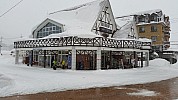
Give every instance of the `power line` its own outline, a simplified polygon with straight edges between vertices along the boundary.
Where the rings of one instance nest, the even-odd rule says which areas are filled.
[[[5,39],[18,39],[23,37],[21,35],[20,37],[8,38],[2,38]]]
[[[13,9],[20,4],[23,0],[22,0],[17,3],[12,7],[2,14],[0,17],[2,17]]]

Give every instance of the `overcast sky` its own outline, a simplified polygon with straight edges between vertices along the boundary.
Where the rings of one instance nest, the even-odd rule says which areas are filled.
[[[2,36],[3,37],[5,42],[12,41],[11,39],[6,39],[5,41],[5,38],[16,38],[21,36],[29,36],[33,27],[38,24],[46,18],[48,13],[60,10],[74,6],[89,2],[95,0],[23,0],[20,4],[8,13],[2,17],[0,17],[0,36]],[[178,5],[178,0],[110,0],[113,11],[115,17],[120,16],[127,15],[129,14],[147,10],[158,9],[162,9],[164,14],[170,16],[171,26],[171,40],[176,40],[178,35],[178,8],[177,3]],[[1,15],[10,8],[20,1],[21,0],[0,0],[0,15]]]

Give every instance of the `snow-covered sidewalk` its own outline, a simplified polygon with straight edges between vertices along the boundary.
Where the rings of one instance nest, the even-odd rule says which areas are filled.
[[[41,92],[49,92],[62,91],[74,89],[79,89],[95,87],[101,87],[116,86],[132,84],[145,83],[159,81],[168,79],[176,77],[178,77],[178,64],[172,65],[171,65],[166,61],[161,59],[157,59],[153,61],[150,62],[150,66],[149,67],[134,69],[127,69],[121,70],[123,69],[115,70],[105,70],[87,71],[83,71],[61,70],[55,70],[44,68],[31,67],[24,65],[15,65],[14,62],[14,56],[13,58],[10,54],[6,55],[0,56],[0,97],[8,96],[13,95],[29,94],[33,94]]]

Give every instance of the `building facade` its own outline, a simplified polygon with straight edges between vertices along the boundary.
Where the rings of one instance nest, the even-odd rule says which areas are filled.
[[[169,16],[165,16],[162,11],[163,10],[158,9],[157,10],[153,10],[137,13],[139,14],[134,14],[134,19],[136,23],[137,30],[139,38],[147,38],[152,40],[152,50],[158,52],[162,52],[163,50],[167,50],[170,46],[169,37],[170,39],[170,25]]]
[[[22,58],[24,58],[22,62],[25,64],[33,66],[39,66],[53,68],[53,60],[57,61],[58,67],[62,65],[64,69],[70,69],[77,70],[75,69],[86,70],[112,69],[121,68],[131,68],[149,66],[149,52],[151,44],[151,41],[147,41],[135,39],[120,39],[119,36],[115,35],[118,31],[117,27],[111,7],[109,0],[98,0],[93,2],[92,2],[52,13],[45,20],[35,27],[33,29],[32,34],[33,38],[21,40],[14,42],[14,47],[16,50],[16,56],[15,61],[18,65],[19,61],[19,51],[23,51],[27,54]]]

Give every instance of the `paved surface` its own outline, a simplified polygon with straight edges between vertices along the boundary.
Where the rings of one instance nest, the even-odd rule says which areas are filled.
[[[163,81],[145,84],[130,85],[126,86],[115,87],[97,88],[88,89],[78,90],[73,90],[61,92],[49,93],[42,93],[30,95],[19,96],[15,96],[3,98],[0,98],[0,100],[171,100],[178,99],[178,78],[173,78],[175,79],[171,79]],[[134,93],[144,89],[150,91],[154,91],[156,95],[147,96],[139,95],[129,95],[129,93]]]

